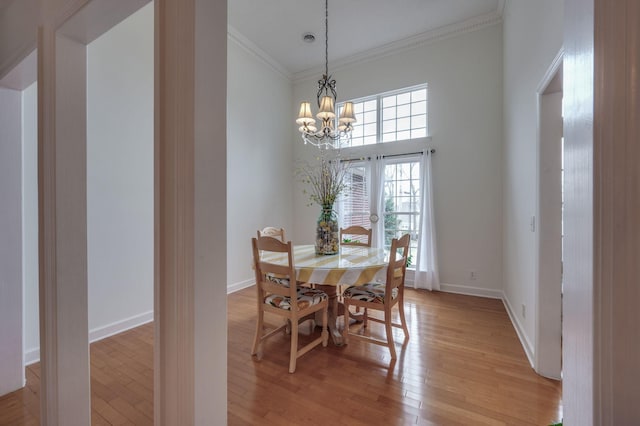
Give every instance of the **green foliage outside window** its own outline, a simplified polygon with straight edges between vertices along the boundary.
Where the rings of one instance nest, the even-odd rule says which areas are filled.
[[[384,243],[385,247],[390,247],[392,239],[396,237],[396,232],[399,227],[401,222],[395,214],[387,214],[387,213],[395,211],[395,208],[393,198],[389,197],[385,201],[384,230],[385,230],[385,241]]]

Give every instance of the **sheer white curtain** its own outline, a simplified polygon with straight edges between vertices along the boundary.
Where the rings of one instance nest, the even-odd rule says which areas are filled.
[[[373,201],[372,216],[376,215],[378,219],[376,222],[371,222],[372,230],[372,247],[384,248],[384,191],[385,175],[384,170],[385,165],[382,158],[379,158],[372,162],[371,179],[371,196]]]
[[[418,243],[416,268],[414,282],[414,287],[431,290],[439,290],[440,286],[437,264],[436,237],[433,209],[433,199],[432,168],[431,161],[432,155],[427,149],[423,153],[421,161],[421,182],[422,200],[420,220],[420,227],[418,235],[419,240]]]

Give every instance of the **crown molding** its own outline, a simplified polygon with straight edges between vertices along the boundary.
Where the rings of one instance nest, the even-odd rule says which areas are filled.
[[[293,74],[288,71],[263,50],[243,35],[231,25],[228,25],[227,30],[227,38],[251,55],[262,61],[266,65],[285,78],[289,80],[293,80]]]
[[[493,12],[475,17],[468,20],[438,28],[410,37],[375,48],[341,59],[334,61],[331,65],[332,71],[343,69],[359,63],[368,61],[415,48],[424,45],[476,31],[502,23],[502,13],[504,6],[505,0],[499,0],[498,8]],[[296,83],[316,76],[322,73],[323,67],[316,67],[293,74],[293,81]]]

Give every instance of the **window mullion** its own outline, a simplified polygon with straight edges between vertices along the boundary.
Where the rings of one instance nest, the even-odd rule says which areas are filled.
[[[376,98],[377,106],[376,111],[377,109],[377,121],[376,138],[376,142],[378,143],[382,143],[382,116],[383,118],[382,109],[382,96],[377,94]]]

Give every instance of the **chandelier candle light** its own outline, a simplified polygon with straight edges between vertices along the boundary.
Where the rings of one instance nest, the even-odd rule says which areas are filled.
[[[325,0],[325,72],[318,82],[317,100],[319,111],[316,116],[322,123],[319,131],[316,126],[316,121],[312,114],[310,102],[305,101],[301,103],[298,117],[295,122],[300,125],[299,130],[305,143],[309,143],[320,148],[339,148],[341,141],[350,139],[352,128],[352,123],[356,122],[352,102],[345,102],[339,117],[337,131],[334,125],[336,116],[335,105],[337,99],[336,82],[328,72],[328,0]]]

